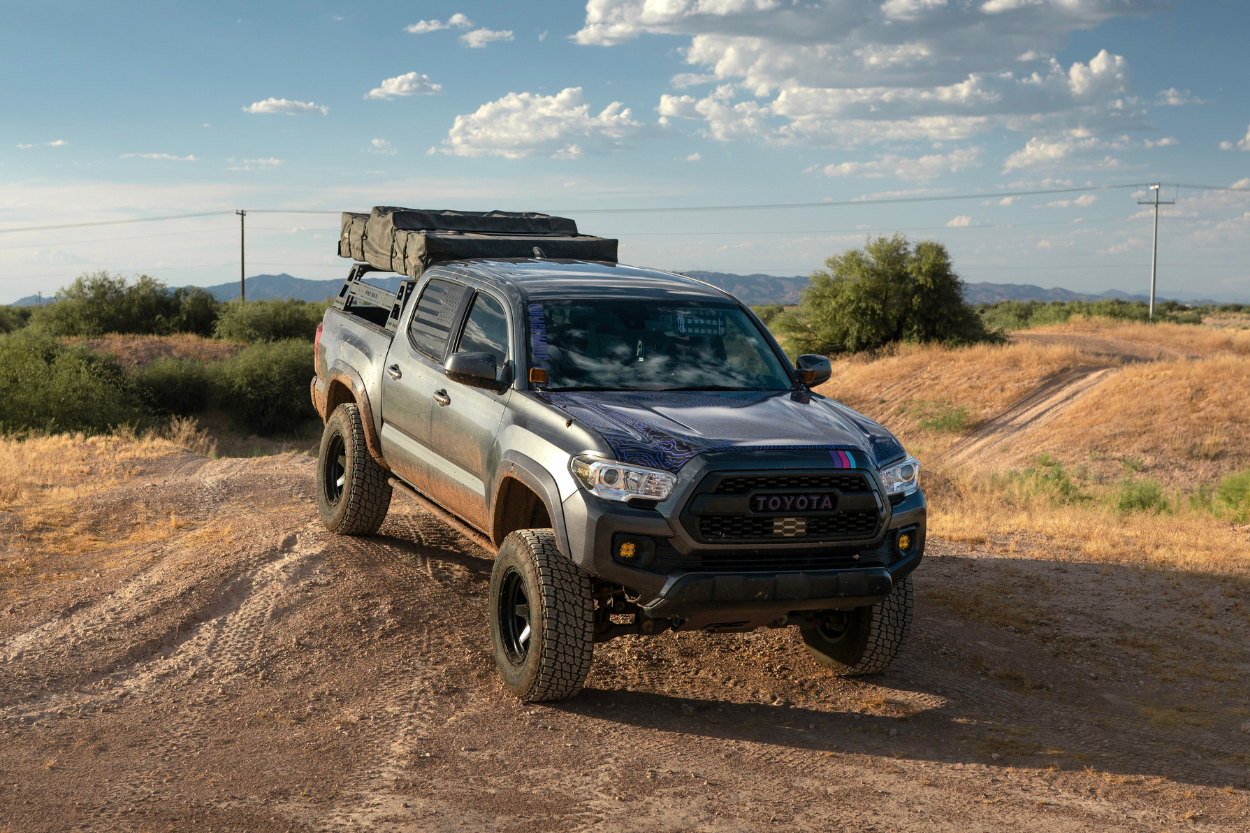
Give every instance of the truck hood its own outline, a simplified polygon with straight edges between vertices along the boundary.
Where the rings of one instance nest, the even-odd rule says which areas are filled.
[[[676,472],[697,454],[714,451],[739,450],[825,449],[852,452],[849,461],[858,466],[879,466],[904,455],[903,448],[892,434],[877,423],[831,399],[804,392],[733,392],[540,392],[538,396],[599,433],[621,461]]]

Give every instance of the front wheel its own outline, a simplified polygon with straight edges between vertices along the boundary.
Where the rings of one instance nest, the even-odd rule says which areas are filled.
[[[590,577],[557,549],[554,533],[549,528],[514,531],[504,541],[495,560],[489,591],[490,626],[497,666],[507,688],[525,702],[560,700],[578,694],[589,672],[593,653],[593,625],[594,605]]]
[[[386,472],[369,454],[362,420],[358,407],[353,403],[345,403],[337,407],[325,424],[317,464],[317,491],[320,516],[328,531],[345,535],[370,535],[377,531],[386,516],[392,495],[392,489]]]
[[[847,611],[831,611],[825,622],[801,632],[810,653],[817,662],[840,676],[858,676],[883,671],[893,662],[904,641],[913,617],[914,602],[911,575],[895,584],[890,595],[880,603]]]

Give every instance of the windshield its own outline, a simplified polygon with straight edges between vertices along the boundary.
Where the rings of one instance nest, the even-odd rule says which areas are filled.
[[[528,306],[533,366],[549,370],[548,390],[788,390],[793,386],[784,366],[754,322],[741,307],[728,303],[687,301],[681,302],[582,299],[576,302],[533,303]]]

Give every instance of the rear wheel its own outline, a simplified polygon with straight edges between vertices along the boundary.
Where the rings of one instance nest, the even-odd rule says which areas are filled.
[[[883,671],[893,662],[905,639],[913,617],[914,599],[911,579],[910,575],[895,584],[891,595],[876,605],[862,607],[849,611],[831,611],[826,621],[818,626],[802,630],[802,635],[809,651],[817,662],[841,676],[857,676]]]
[[[505,539],[496,558],[490,585],[490,624],[497,665],[506,687],[515,695],[526,702],[559,700],[579,693],[590,669],[593,651],[593,622],[594,604],[589,576],[558,551],[552,530],[534,529],[513,532]]]
[[[318,459],[317,495],[320,515],[325,526],[331,532],[347,535],[370,535],[377,531],[387,514],[392,493],[387,473],[369,454],[362,419],[355,403],[344,403],[334,410],[324,429]]]

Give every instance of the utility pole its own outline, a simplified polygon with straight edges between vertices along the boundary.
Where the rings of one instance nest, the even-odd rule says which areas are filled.
[[[236,210],[236,214],[240,215],[240,300],[245,302],[245,227],[244,229],[246,210]],[[1152,301],[1152,311],[1153,309],[1153,299]]]
[[[1149,315],[1150,320],[1153,320],[1155,306],[1157,267],[1157,246],[1159,205],[1172,205],[1176,201],[1167,201],[1163,202],[1159,200],[1161,184],[1157,183],[1150,186],[1150,190],[1154,192],[1152,200],[1138,201],[1138,205],[1154,205],[1154,226],[1152,242],[1152,260],[1150,290]]]

